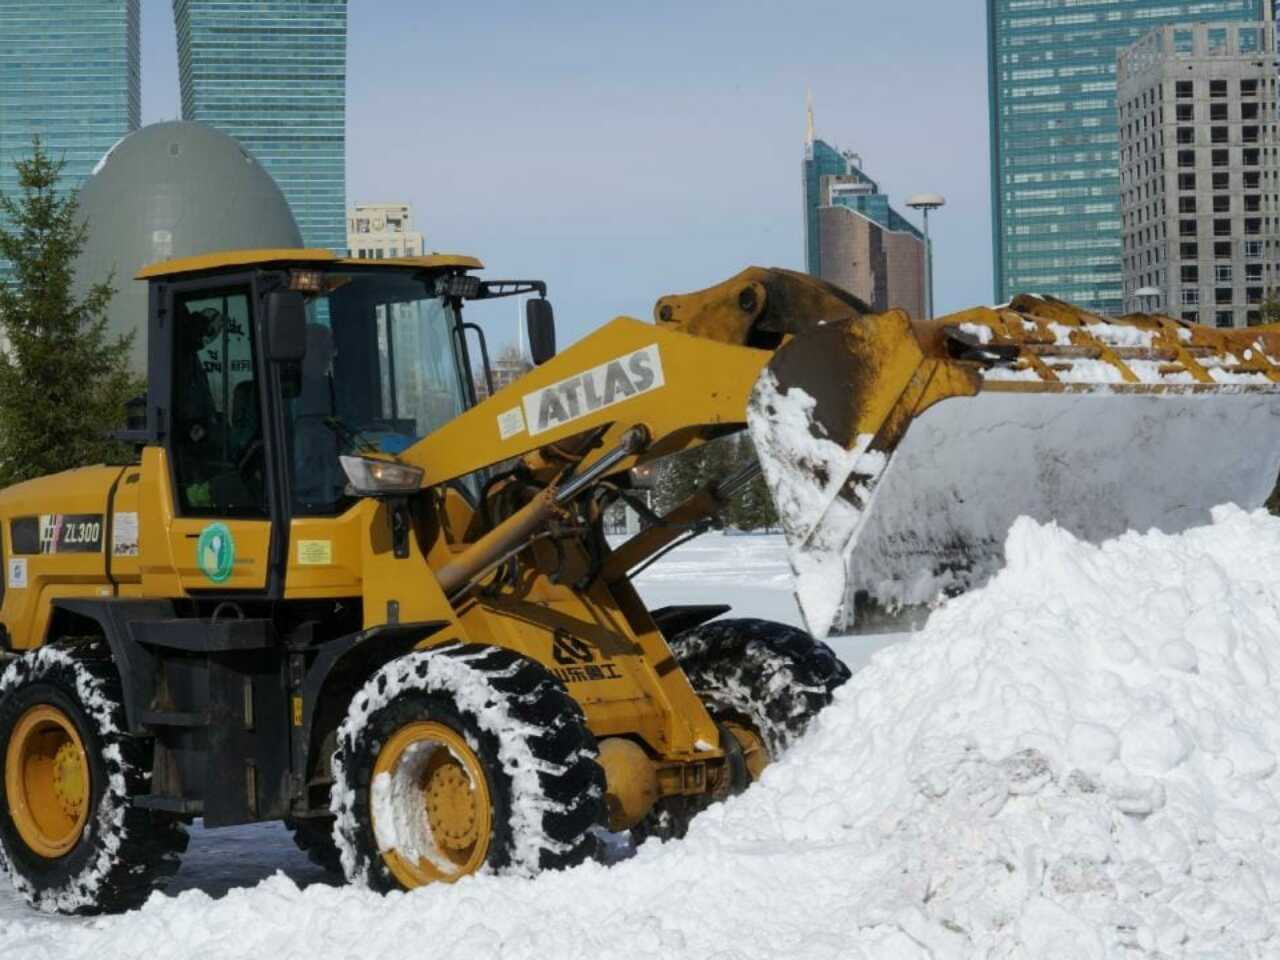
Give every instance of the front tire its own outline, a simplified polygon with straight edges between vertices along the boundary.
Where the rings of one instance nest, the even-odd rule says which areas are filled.
[[[343,870],[349,880],[382,891],[413,888],[486,870],[522,875],[576,865],[595,853],[594,827],[603,822],[604,773],[596,761],[597,749],[579,707],[562,685],[540,665],[509,650],[485,645],[450,644],[398,658],[377,671],[355,696],[338,733],[331,806]]]
[[[5,773],[0,783],[0,856],[17,890],[38,910],[82,915],[129,909],[140,905],[156,887],[177,871],[188,834],[173,817],[132,807],[132,798],[148,792],[150,745],[126,733],[119,681],[113,663],[49,645],[20,657],[0,677],[0,759]]]
[[[801,629],[770,621],[742,618],[712,621],[678,635],[668,643],[675,658],[724,735],[729,734],[735,742],[725,745],[732,755],[739,754],[746,776],[736,785],[742,789],[759,778],[765,769],[805,733],[816,716],[832,701],[836,689],[849,679],[850,671],[828,646]],[[693,817],[706,806],[706,799],[675,797],[663,800],[635,830],[637,843],[654,835],[662,839],[683,837]]]

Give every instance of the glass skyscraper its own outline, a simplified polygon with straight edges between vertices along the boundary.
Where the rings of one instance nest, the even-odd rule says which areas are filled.
[[[1123,310],[1120,195],[1115,71],[1118,52],[1156,26],[1189,21],[1261,20],[1265,0],[987,0],[992,213],[996,300],[1002,302],[1021,292],[1054,295],[1097,311],[1117,313]]]
[[[238,139],[276,180],[288,200],[307,246],[346,252],[345,158],[345,97],[347,25],[347,0],[173,0],[177,37],[183,119],[202,122]]]
[[[106,153],[120,139],[138,128],[140,121],[140,37],[139,0],[0,0],[0,191],[16,199],[18,186],[14,161],[30,157],[33,135],[39,134],[51,156],[65,160],[63,187],[76,190]]]

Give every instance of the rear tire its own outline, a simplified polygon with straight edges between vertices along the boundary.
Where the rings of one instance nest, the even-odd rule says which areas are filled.
[[[850,670],[827,645],[800,629],[773,621],[741,618],[713,621],[682,633],[669,642],[674,657],[724,734],[729,733],[737,742],[728,745],[731,752],[740,755],[747,772],[743,788],[758,779],[765,766],[778,758],[807,731],[815,716],[833,700],[835,690],[850,678]],[[683,837],[692,819],[712,801],[704,798],[674,797],[662,800],[634,831],[636,843],[655,836],[664,839]]]
[[[88,914],[136,908],[177,869],[188,839],[184,827],[172,816],[133,807],[133,798],[149,792],[151,749],[149,742],[127,735],[119,679],[114,665],[89,644],[74,650],[48,645],[21,657],[0,674],[0,760],[5,774],[0,783],[0,855],[16,888],[33,907],[48,912]],[[60,820],[48,813],[55,803],[65,816]]]
[[[331,873],[342,874],[341,855],[334,834],[334,822],[331,817],[299,819],[286,818],[284,822],[286,827],[290,832],[296,847],[305,854],[311,863]]]
[[[604,820],[604,773],[596,761],[597,748],[578,704],[543,666],[509,650],[485,645],[450,644],[398,658],[377,671],[355,696],[338,733],[331,804],[343,870],[348,880],[381,891],[409,888],[484,870],[528,876],[541,870],[571,867],[590,858],[597,848],[593,829]]]

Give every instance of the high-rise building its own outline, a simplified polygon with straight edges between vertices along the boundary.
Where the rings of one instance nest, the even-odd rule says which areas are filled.
[[[1152,310],[1226,328],[1261,322],[1261,304],[1280,280],[1280,220],[1280,164],[1275,153],[1280,137],[1275,68],[1276,36],[1268,23],[1212,22],[1161,27],[1121,53],[1118,66],[1119,140],[1125,307],[1130,310]]]
[[[362,259],[380,259],[424,254],[424,241],[422,233],[415,230],[412,206],[406,203],[356,203],[347,212],[347,244],[349,256]]]
[[[914,318],[925,316],[926,261],[923,234],[894,209],[876,182],[862,170],[860,155],[841,151],[814,136],[811,120],[803,167],[806,270],[810,274],[838,285],[863,300],[873,310],[881,311],[897,307],[907,310]]]
[[[1099,312],[1117,313],[1123,310],[1119,169],[1115,77],[1117,53],[1156,26],[1183,21],[1259,21],[1265,0],[987,0],[991,177],[995,298],[1003,302],[1020,291],[1058,296]]]
[[[0,5],[0,192],[16,197],[18,177],[13,163],[30,155],[33,135],[40,135],[49,154],[65,161],[62,186],[76,190],[117,140],[140,127],[140,0],[4,0]]]
[[[183,119],[202,122],[234,137],[262,164],[283,190],[308,246],[346,252],[345,155],[345,97],[347,25],[347,0],[172,0],[176,24]]]

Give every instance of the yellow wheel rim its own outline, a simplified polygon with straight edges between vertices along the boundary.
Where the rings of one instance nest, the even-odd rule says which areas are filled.
[[[408,831],[419,856],[402,854],[401,849],[384,849],[381,854],[396,880],[407,890],[438,881],[450,882],[478,870],[487,858],[491,836],[492,814],[490,788],[479,759],[461,735],[442,723],[421,720],[401,727],[380,750],[373,769],[374,794],[390,790],[396,798],[393,806],[386,802],[371,803],[375,837],[398,836]],[[379,822],[379,817],[394,816],[394,826]],[[391,779],[378,785],[382,773]]]
[[[756,782],[771,761],[768,749],[759,733],[751,726],[735,720],[726,720],[723,725],[737,741],[742,751],[745,765],[751,782]]]
[[[33,852],[47,859],[62,857],[77,844],[88,820],[91,791],[89,764],[83,741],[70,717],[55,706],[42,704],[30,708],[20,716],[13,730],[5,757],[5,786],[11,815],[21,838]]]

